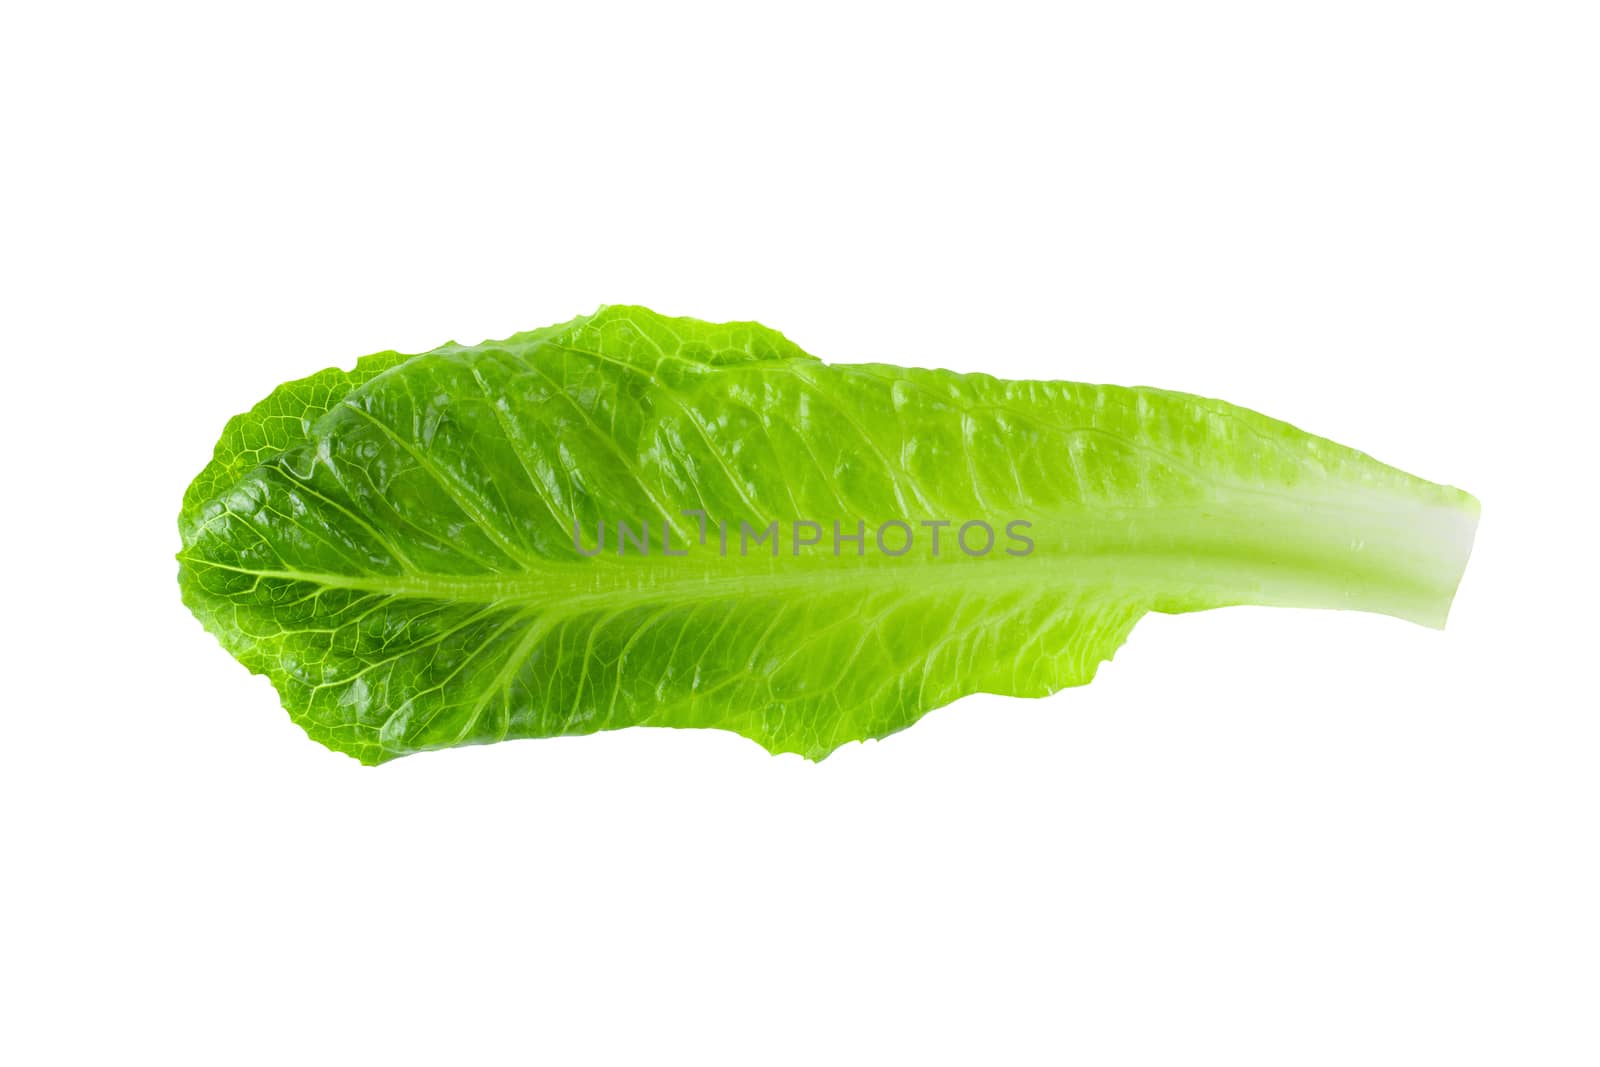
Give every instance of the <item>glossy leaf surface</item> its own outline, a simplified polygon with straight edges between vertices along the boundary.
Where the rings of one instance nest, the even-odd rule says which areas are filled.
[[[827,365],[755,323],[711,324],[620,306],[509,340],[407,356],[387,352],[286,385],[226,428],[213,460],[188,489],[181,514],[180,581],[185,602],[236,659],[272,680],[291,716],[317,741],[369,764],[428,749],[646,725],[731,729],[775,751],[821,758],[844,742],[881,737],[972,691],[1035,697],[1089,681],[1146,611],[1183,612],[1242,603],[1372,610],[1441,626],[1470,549],[1478,507],[1469,495],[1406,475],[1357,452],[1224,402],[1157,390],[1024,381],[877,365]]]

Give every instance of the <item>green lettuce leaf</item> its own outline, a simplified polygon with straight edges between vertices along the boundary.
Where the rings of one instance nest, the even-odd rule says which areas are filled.
[[[1442,627],[1473,542],[1477,501],[1246,409],[1180,393],[872,365],[826,365],[757,323],[713,324],[614,306],[572,322],[478,346],[447,345],[416,357],[386,352],[285,385],[229,426],[183,500],[179,580],[185,604],[244,666],[271,679],[291,717],[320,743],[370,764],[428,749],[639,726],[719,728],[817,760],[848,741],[883,737],[967,693],[1039,696],[1090,681],[1142,615],[1248,604],[1360,609]]]

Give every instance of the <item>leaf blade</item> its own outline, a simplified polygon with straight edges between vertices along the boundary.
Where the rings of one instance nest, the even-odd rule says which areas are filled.
[[[615,308],[505,341],[404,357],[389,352],[285,386],[227,428],[215,459],[184,496],[179,576],[186,604],[244,665],[272,679],[292,717],[318,741],[370,764],[432,748],[645,725],[729,728],[778,751],[821,758],[841,744],[900,730],[930,710],[976,690],[1033,696],[1089,681],[1144,613],[1255,603],[1364,607],[1440,625],[1469,550],[1477,502],[1250,411],[1182,394],[818,361],[756,324],[715,325]],[[787,537],[800,518],[880,529],[945,519],[946,555],[888,555],[881,543],[805,556]],[[687,555],[587,556],[573,537],[619,519],[672,539]],[[1029,522],[1038,551],[969,558],[954,539],[962,521],[987,521],[996,540],[1014,517]],[[716,525],[732,519],[761,531],[775,521],[786,543],[724,558]],[[712,541],[702,543],[688,509],[705,513]]]

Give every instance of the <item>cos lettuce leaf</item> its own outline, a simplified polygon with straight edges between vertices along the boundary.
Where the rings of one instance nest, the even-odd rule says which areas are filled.
[[[819,361],[764,326],[662,317],[639,307],[612,307],[558,326],[468,348],[452,344],[415,357],[386,352],[285,385],[229,426],[183,500],[179,580],[185,604],[243,665],[271,679],[291,716],[313,739],[370,765],[422,750],[640,726],[719,728],[817,760],[849,741],[883,737],[969,692],[1038,696],[1089,682],[1145,612],[1186,612],[1237,604],[1362,609],[1442,627],[1472,544],[1477,501],[1246,409],[1181,393]]]

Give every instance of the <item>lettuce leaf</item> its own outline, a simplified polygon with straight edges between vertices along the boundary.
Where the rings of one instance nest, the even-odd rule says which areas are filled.
[[[1247,604],[1359,609],[1442,627],[1470,551],[1477,501],[1251,411],[1189,394],[873,365],[826,365],[764,326],[664,317],[638,307],[611,307],[561,325],[467,348],[453,343],[416,357],[384,352],[286,385],[230,424],[182,503],[179,583],[185,603],[240,663],[272,680],[292,718],[315,740],[370,765],[421,750],[639,726],[719,728],[817,760],[849,741],[883,737],[969,692],[1038,696],[1089,682],[1143,614]]]

